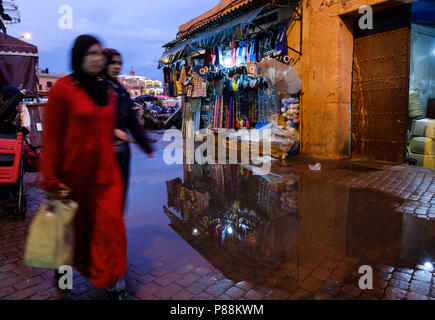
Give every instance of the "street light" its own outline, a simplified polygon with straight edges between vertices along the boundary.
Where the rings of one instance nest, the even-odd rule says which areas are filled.
[[[32,37],[33,36],[29,33],[24,33],[23,36],[19,37],[19,39],[23,38],[27,40],[31,39]]]

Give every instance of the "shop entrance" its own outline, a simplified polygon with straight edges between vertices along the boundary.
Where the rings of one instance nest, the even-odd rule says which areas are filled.
[[[406,151],[406,143],[409,77],[409,42],[410,38],[409,19],[409,6],[382,11],[374,16],[374,29],[362,31],[358,26],[358,20],[354,24],[354,47],[351,115],[351,137],[352,157],[357,158],[398,163],[405,163]]]

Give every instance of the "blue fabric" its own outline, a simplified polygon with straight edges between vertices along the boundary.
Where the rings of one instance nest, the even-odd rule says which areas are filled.
[[[163,67],[164,64],[170,64],[175,61],[202,49],[206,49],[215,47],[221,44],[239,40],[243,40],[247,30],[256,17],[260,14],[264,7],[261,7],[246,14],[232,20],[216,28],[198,35],[194,38],[186,41],[166,51],[159,60],[159,68]]]
[[[242,40],[249,26],[259,14],[260,14],[264,7],[261,7],[246,14],[232,20],[220,26],[209,31],[203,33],[192,39],[192,45],[198,48],[204,49],[209,48],[225,43],[233,41]]]
[[[435,1],[433,0],[419,0],[419,1],[412,3],[412,23],[420,24],[425,25],[431,26],[435,26]]]

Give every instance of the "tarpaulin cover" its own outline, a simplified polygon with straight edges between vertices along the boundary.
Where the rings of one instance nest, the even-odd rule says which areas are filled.
[[[270,87],[280,92],[285,92],[291,94],[295,94],[299,92],[301,88],[302,82],[299,76],[292,67],[288,65],[271,58],[267,58],[262,60],[260,64],[261,66],[262,74],[265,79]]]
[[[36,70],[38,58],[38,51],[36,46],[27,43],[18,39],[0,34],[0,88],[6,85],[12,85],[18,88],[22,83],[22,88],[27,90],[26,96],[36,96],[37,92],[37,81]]]
[[[218,27],[198,35],[194,38],[188,40],[166,51],[160,59],[159,62],[159,68],[164,64],[169,64],[183,57],[191,55],[194,52],[203,49],[211,48],[221,44],[239,40],[244,40],[244,37],[249,26],[258,15],[260,14],[264,7],[261,7],[246,14],[232,20]]]

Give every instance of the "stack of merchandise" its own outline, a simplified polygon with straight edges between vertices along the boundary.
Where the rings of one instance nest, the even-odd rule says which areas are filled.
[[[281,112],[282,116],[284,119],[287,128],[292,127],[297,128],[299,124],[300,120],[299,115],[299,111],[300,107],[298,98],[288,98],[282,100],[283,107],[281,108]]]
[[[435,169],[435,120],[429,119],[423,119],[419,120],[414,120],[412,125],[411,134],[412,137],[409,146],[408,157],[413,158],[417,160],[417,165],[427,168]]]

